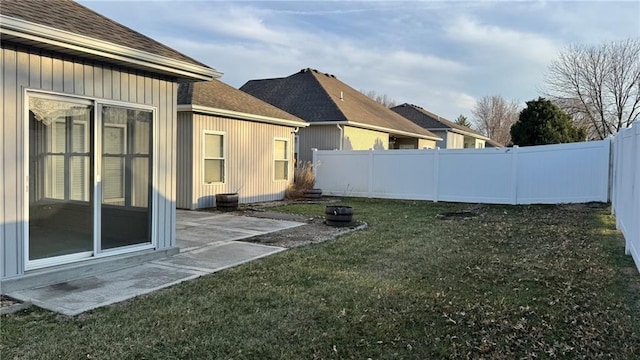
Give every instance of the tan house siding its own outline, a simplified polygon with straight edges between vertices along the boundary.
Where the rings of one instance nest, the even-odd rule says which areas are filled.
[[[312,125],[305,128],[300,128],[298,133],[299,141],[299,146],[300,152],[298,156],[298,163],[301,164],[312,161],[312,153],[311,149],[314,148],[321,150],[333,150],[340,149],[340,140],[341,132],[336,125]]]
[[[17,276],[24,273],[24,227],[26,219],[23,214],[28,201],[24,190],[27,186],[24,166],[28,161],[28,155],[23,151],[29,135],[24,130],[24,90],[46,90],[62,95],[74,95],[154,106],[157,110],[155,126],[157,130],[158,153],[154,155],[157,160],[159,175],[156,184],[158,199],[156,204],[157,220],[155,229],[157,245],[160,249],[175,246],[175,191],[176,169],[176,105],[177,84],[163,79],[141,75],[118,68],[79,60],[74,58],[54,56],[48,53],[32,52],[6,44],[2,44],[1,55],[3,82],[0,98],[2,102],[0,137],[3,155],[0,164],[1,177],[0,184],[0,202],[5,206],[0,215],[2,226],[0,233],[0,251],[2,259],[0,274],[2,278]]]
[[[418,149],[424,149],[426,148],[431,149],[435,149],[436,147],[436,142],[435,140],[419,139],[418,140]]]
[[[463,135],[451,132],[448,132],[446,142],[446,148],[449,149],[460,149],[464,148],[464,137]]]
[[[181,126],[186,129],[184,122],[192,123],[191,141],[181,141],[179,153],[184,161],[189,161],[190,165],[184,167],[185,171],[180,172],[178,182],[178,195],[186,198],[177,200],[179,207],[191,209],[215,207],[215,194],[239,192],[240,203],[248,203],[283,199],[287,187],[293,180],[294,129],[290,127],[240,120],[188,112],[180,112]],[[225,162],[225,182],[217,184],[205,184],[203,176],[203,135],[206,130],[224,134]],[[288,153],[289,157],[288,180],[274,180],[274,139],[288,139]],[[191,151],[191,160],[186,160],[186,154]],[[181,134],[181,140],[188,140],[188,137]],[[192,121],[187,120],[192,116]]]
[[[485,146],[485,140],[478,139],[470,136],[465,136],[464,139],[464,148],[484,148]]]
[[[389,135],[388,133],[358,128],[348,126],[344,126],[343,150],[365,150],[372,149],[380,150],[389,148]]]

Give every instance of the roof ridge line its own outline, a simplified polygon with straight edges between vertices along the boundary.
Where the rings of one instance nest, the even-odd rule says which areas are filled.
[[[335,107],[342,116],[344,120],[345,121],[349,121],[348,117],[346,115],[340,107],[332,97],[327,91],[320,81],[316,78],[316,74],[317,76],[325,74],[320,72],[316,69],[312,69],[317,71],[313,72],[315,71],[309,71],[303,72],[303,74],[307,73],[311,74],[312,77],[320,87],[324,93]],[[333,79],[337,79],[334,75]]]

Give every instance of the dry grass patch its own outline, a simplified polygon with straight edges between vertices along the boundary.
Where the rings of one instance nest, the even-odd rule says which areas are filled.
[[[31,310],[1,318],[0,358],[56,358],[251,359],[330,359],[396,358],[429,359],[535,359],[558,358],[581,359],[637,359],[640,341],[640,295],[637,291],[640,278],[631,259],[624,255],[624,244],[606,207],[599,205],[521,206],[478,206],[410,201],[343,199],[343,203],[354,208],[356,220],[366,221],[370,227],[327,243],[299,248],[74,318],[61,317],[43,310]],[[282,207],[280,211],[321,216],[325,205],[301,204]],[[436,218],[439,213],[471,211],[475,216],[447,220]]]

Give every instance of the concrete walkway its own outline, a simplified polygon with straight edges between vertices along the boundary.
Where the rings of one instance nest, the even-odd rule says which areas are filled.
[[[89,310],[119,302],[192,279],[251,261],[286,250],[285,248],[261,245],[238,241],[242,239],[304,225],[299,222],[267,219],[227,214],[178,210],[176,223],[177,231],[177,245],[182,249],[178,255],[95,276],[88,277],[34,289],[21,290],[7,294],[12,297],[66,315],[76,315]]]

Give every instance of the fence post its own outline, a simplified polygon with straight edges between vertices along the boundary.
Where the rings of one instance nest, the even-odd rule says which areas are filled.
[[[511,184],[510,202],[514,205],[518,204],[517,190],[518,172],[518,157],[519,147],[518,145],[514,145],[511,152]]]
[[[372,197],[373,187],[374,167],[374,149],[370,147],[369,156],[369,166],[368,187],[368,197]]]
[[[615,215],[615,207],[617,202],[616,195],[617,185],[616,187],[617,171],[617,137],[614,135],[610,135],[610,160],[611,164],[610,169],[610,181],[609,200],[611,203],[611,215]]]
[[[631,153],[632,160],[631,165],[634,169],[632,176],[632,187],[630,196],[632,196],[633,209],[631,209],[632,215],[631,219],[637,219],[630,225],[635,227],[635,229],[631,231],[630,239],[624,243],[634,242],[635,246],[637,252],[640,247],[640,221],[636,220],[640,218],[640,121],[635,121],[630,130],[632,133],[632,155]],[[625,247],[626,252],[629,253],[628,244]],[[640,271],[640,264],[636,264],[637,267]],[[635,156],[635,164],[632,162]]]
[[[439,194],[439,159],[440,147],[436,147],[434,154],[433,171],[433,181],[434,191],[433,200],[434,202],[438,202]]]

